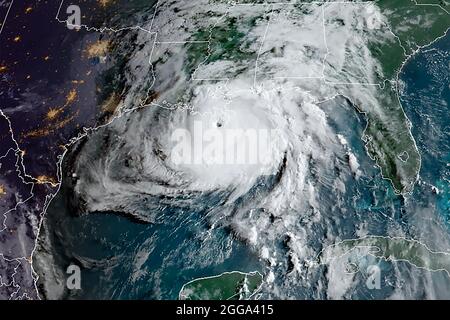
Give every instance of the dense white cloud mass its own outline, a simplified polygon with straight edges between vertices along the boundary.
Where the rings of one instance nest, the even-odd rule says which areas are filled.
[[[329,298],[342,299],[359,278],[344,272],[345,264],[333,265],[324,280],[321,275],[312,275],[321,246],[339,241],[341,236],[334,231],[344,225],[349,198],[358,196],[348,193],[348,181],[359,181],[366,168],[374,169],[366,155],[354,151],[344,136],[331,123],[336,120],[342,124],[355,113],[348,102],[363,103],[359,108],[382,119],[387,118],[378,91],[384,79],[379,62],[372,55],[368,45],[379,42],[395,40],[383,16],[374,4],[337,4],[333,3],[294,5],[269,4],[248,6],[206,5],[207,1],[178,1],[175,13],[171,3],[163,3],[151,26],[158,36],[150,36],[143,31],[139,36],[129,63],[129,80],[131,88],[123,104],[124,110],[135,108],[142,97],[141,79],[153,79],[150,91],[156,98],[144,108],[124,116],[90,136],[76,160],[74,171],[78,180],[75,189],[77,198],[82,200],[86,212],[124,212],[144,221],[154,222],[169,202],[186,210],[207,209],[206,217],[213,229],[226,226],[240,239],[248,243],[268,266],[267,284],[275,297],[288,297],[292,283],[309,287],[316,281]],[[173,152],[180,140],[174,135],[179,129],[195,137],[199,125],[220,134],[228,130],[277,131],[268,162],[261,164],[210,164],[194,160],[199,153],[198,145],[191,140],[184,141],[183,150],[191,149],[192,164],[173,161]],[[218,50],[214,41],[225,27],[239,40],[232,44],[240,48],[240,56],[222,53],[220,57],[214,56]],[[203,198],[205,194],[221,197],[220,205],[208,207]],[[230,153],[236,146],[225,143],[216,147]],[[355,232],[365,234],[366,225],[354,225]],[[363,125],[353,119],[346,125]]]

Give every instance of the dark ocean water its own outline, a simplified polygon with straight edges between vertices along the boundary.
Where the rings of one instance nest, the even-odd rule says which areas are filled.
[[[176,299],[183,284],[195,278],[218,274],[231,270],[250,271],[261,270],[261,266],[255,256],[241,242],[231,239],[225,229],[215,230],[213,235],[209,236],[209,225],[205,223],[201,212],[187,212],[170,208],[160,215],[156,224],[141,224],[122,216],[111,213],[91,214],[79,217],[70,214],[67,209],[65,192],[63,189],[50,208],[47,217],[47,222],[56,235],[53,241],[58,266],[64,269],[70,264],[82,265],[82,290],[73,292],[72,299]]]
[[[401,99],[405,111],[413,126],[412,131],[417,143],[422,159],[422,167],[420,173],[420,183],[416,188],[414,194],[415,201],[423,201],[430,200],[435,202],[436,212],[441,220],[442,219],[450,229],[450,117],[450,32],[447,32],[446,36],[424,49],[410,60],[401,73],[401,79],[404,84]],[[435,186],[439,190],[436,195],[430,196],[431,186]]]
[[[46,219],[46,224],[54,235],[52,243],[58,265],[64,269],[71,263],[82,265],[82,290],[74,293],[70,298],[119,299],[176,299],[183,284],[195,278],[214,275],[226,271],[258,271],[267,275],[267,268],[247,245],[234,237],[226,228],[216,228],[212,231],[200,212],[191,212],[175,208],[167,208],[158,219],[158,224],[149,225],[136,223],[124,217],[113,214],[94,214],[78,217],[68,212],[64,189],[50,206]],[[341,239],[356,238],[356,229],[362,226],[372,235],[388,235],[388,230],[399,229],[409,237],[414,238],[419,235],[429,239],[435,238],[433,233],[419,233],[413,217],[424,207],[432,207],[431,215],[449,226],[443,231],[446,236],[450,229],[449,199],[450,125],[449,113],[450,93],[449,83],[450,67],[450,34],[418,53],[405,66],[400,78],[403,84],[401,100],[405,110],[413,126],[413,133],[422,157],[420,180],[412,196],[405,199],[395,194],[389,182],[381,177],[379,170],[367,155],[361,137],[366,123],[344,99],[337,99],[323,108],[328,111],[330,125],[349,142],[352,151],[357,157],[363,172],[361,179],[346,181],[347,193],[340,206],[335,206],[336,200],[330,190],[322,189],[320,198],[330,224],[310,230],[317,237],[312,237],[309,246],[320,248],[324,235],[328,232],[338,235]],[[405,269],[408,273],[403,280],[414,282],[416,276],[424,276],[425,271],[411,270],[412,266],[379,261],[379,265],[385,275],[385,282],[396,282],[395,268]],[[287,290],[297,298],[318,297],[327,298],[313,285],[324,277],[324,270],[320,269],[309,280],[313,284],[308,289],[299,285]],[[356,288],[350,297],[364,299],[389,297],[395,289],[392,285],[375,292],[369,291],[363,285]],[[411,298],[424,297],[423,289],[410,293]],[[284,271],[280,269],[276,277],[282,280]],[[432,186],[436,186],[439,191],[434,194]],[[369,262],[361,258],[361,266]],[[439,280],[442,274],[431,275]],[[360,277],[363,284],[365,275],[361,273]]]

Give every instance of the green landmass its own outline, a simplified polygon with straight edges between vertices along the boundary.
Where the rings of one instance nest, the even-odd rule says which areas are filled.
[[[372,236],[359,239],[346,240],[326,248],[318,257],[319,264],[328,264],[333,260],[355,249],[364,247],[369,249],[369,254],[388,261],[404,261],[409,263],[418,268],[422,268],[431,271],[445,271],[450,277],[450,253],[433,251],[424,244],[418,241],[410,239]]]
[[[418,5],[410,0],[380,0],[374,1],[387,19],[387,25],[392,33],[391,37],[384,39],[370,39],[369,48],[374,58],[379,61],[381,68],[378,80],[380,86],[377,90],[377,105],[372,105],[367,101],[359,101],[343,86],[341,93],[348,94],[357,109],[366,114],[368,124],[364,138],[368,153],[381,169],[383,177],[390,180],[394,189],[397,194],[407,194],[411,192],[417,179],[420,170],[421,160],[410,129],[410,125],[399,100],[398,83],[397,79],[403,65],[406,61],[418,48],[426,45],[443,36],[450,26],[449,6],[447,1],[417,1]],[[256,53],[249,50],[250,45],[247,41],[245,30],[250,30],[260,19],[264,19],[264,13],[259,18],[245,19],[238,19],[226,17],[215,27],[201,29],[193,35],[191,41],[211,39],[210,45],[206,43],[196,44],[187,44],[187,59],[186,72],[191,75],[200,64],[208,64],[219,60],[240,61],[254,61]],[[241,1],[241,3],[256,2],[260,1]],[[246,63],[239,65],[253,65]],[[238,72],[243,70],[234,70]]]
[[[445,32],[450,26],[450,17],[448,13],[438,6],[426,5],[416,5],[413,1],[407,0],[380,0],[376,2],[380,8],[383,15],[387,17],[390,29],[399,38],[394,42],[385,42],[373,48],[373,55],[381,62],[385,77],[389,79],[395,78],[406,58],[420,47],[428,44],[437,38],[443,36]],[[429,3],[441,4],[444,9],[446,5],[439,2],[443,1],[425,1]]]
[[[243,300],[248,299],[256,293],[260,287],[263,281],[262,275],[258,272],[245,273],[237,272],[228,272],[217,276],[194,280],[184,285],[180,292],[179,297],[182,300]]]
[[[398,91],[395,84],[387,82],[384,88],[377,91],[378,97],[377,102],[383,109],[379,114],[376,106],[370,106],[364,101],[355,101],[358,109],[366,112],[368,124],[363,139],[365,140],[367,149],[370,156],[375,160],[381,171],[383,176],[390,180],[397,194],[411,192],[413,188],[420,169],[421,159],[411,132],[409,122],[399,100]]]
[[[408,56],[412,55],[417,49],[432,42],[436,39],[444,35],[450,26],[450,16],[443,8],[447,7],[446,1],[429,1],[428,4],[438,4],[443,7],[428,5],[417,5],[409,0],[380,0],[376,2],[384,16],[388,18],[388,26],[396,37],[389,41],[378,42],[369,46],[373,55],[381,64],[383,75],[383,80],[389,80],[384,88],[379,90],[379,98],[380,104],[383,108],[383,114],[377,114],[376,109],[361,107],[362,110],[367,111],[368,121],[368,127],[366,133],[366,137],[368,152],[381,168],[383,176],[391,180],[397,193],[407,193],[411,192],[420,169],[420,157],[413,138],[410,132],[410,126],[398,98],[397,77]],[[403,159],[400,155],[407,155]]]
[[[186,45],[188,57],[187,58],[186,70],[187,74],[192,75],[200,64],[209,64],[218,61],[245,61],[256,57],[256,53],[249,48],[251,43],[245,41],[246,33],[241,29],[247,25],[249,29],[254,26],[255,20],[251,19],[248,21],[239,21],[234,17],[226,17],[222,23],[212,28],[208,27],[200,29],[191,36],[191,41],[203,41],[208,38],[210,43],[189,43]]]

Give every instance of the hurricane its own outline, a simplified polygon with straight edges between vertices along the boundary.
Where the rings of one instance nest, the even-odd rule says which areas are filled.
[[[49,298],[59,298],[70,295],[61,281],[68,263],[75,262],[96,275],[91,278],[102,288],[80,295],[122,297],[177,298],[180,287],[173,284],[219,271],[259,271],[265,278],[257,297],[273,299],[339,299],[359,296],[377,298],[446,295],[438,281],[449,282],[444,274],[433,274],[422,279],[422,285],[413,280],[419,272],[409,264],[380,262],[367,243],[341,251],[338,259],[321,258],[325,249],[344,240],[383,235],[402,238],[414,234],[409,227],[421,225],[406,213],[415,211],[411,198],[418,180],[422,161],[409,121],[397,94],[399,83],[387,74],[373,48],[398,41],[385,14],[376,3],[316,3],[240,3],[196,0],[192,1],[159,2],[140,16],[140,28],[104,32],[110,37],[118,60],[122,59],[126,89],[121,92],[118,111],[107,125],[87,131],[86,137],[75,141],[62,162],[61,174],[63,182],[60,193],[50,206],[42,228],[36,262],[40,293]],[[384,282],[392,284],[372,292],[365,284],[374,263],[385,272]],[[445,227],[435,226],[431,230],[440,244],[449,243]],[[189,270],[187,274],[175,277],[168,275],[175,270]],[[138,237],[127,232],[129,224],[136,225]],[[102,226],[106,219],[115,219],[111,230]],[[399,285],[395,279],[400,276],[412,279]],[[104,279],[115,279],[115,285],[107,285]],[[91,241],[96,249],[86,249]],[[145,283],[153,288],[149,294]],[[144,264],[152,271],[143,271]],[[83,222],[69,224],[66,220]]]

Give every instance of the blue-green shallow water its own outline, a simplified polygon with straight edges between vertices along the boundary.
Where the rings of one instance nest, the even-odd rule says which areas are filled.
[[[77,217],[70,214],[67,209],[65,189],[63,189],[48,210],[46,222],[55,236],[52,243],[58,265],[65,269],[71,263],[82,266],[82,291],[71,291],[70,299],[176,299],[183,284],[196,278],[219,274],[225,271],[260,271],[263,275],[267,274],[266,264],[259,260],[252,248],[232,235],[228,229],[218,228],[211,231],[204,217],[208,210],[217,200],[204,198],[204,212],[194,212],[173,208],[167,208],[161,212],[155,225],[140,224],[127,218],[110,213],[93,214]],[[403,202],[401,198],[395,195],[388,181],[382,179],[379,171],[367,155],[361,137],[367,122],[343,99],[338,99],[322,107],[330,112],[329,122],[336,132],[344,136],[357,156],[364,174],[358,181],[350,179],[346,182],[347,193],[344,198],[337,200],[330,186],[322,186],[320,198],[325,216],[332,221],[331,225],[319,225],[309,231],[313,233],[307,246],[320,249],[327,232],[338,234],[343,239],[356,237],[354,230],[364,223],[370,235],[386,235],[388,227],[400,222],[403,218],[401,209]],[[289,294],[296,298],[310,298],[316,295],[315,290],[298,285],[289,288]],[[369,297],[382,298],[393,291],[388,287],[375,293],[366,292],[366,288],[355,289],[355,297]],[[286,278],[287,270],[282,266],[275,268],[275,272],[281,279]],[[324,271],[319,268],[310,281],[314,283],[321,280]],[[281,244],[276,249],[283,258],[289,255]],[[380,263],[380,267],[388,274],[392,267],[389,263]],[[263,298],[267,297],[267,291],[263,288]],[[304,219],[304,213],[299,213],[299,219]],[[326,298],[325,294],[319,293],[320,298]],[[363,256],[361,264],[366,263]]]
[[[413,198],[419,202],[431,201],[430,205],[435,204],[438,215],[450,228],[450,190],[449,186],[450,176],[450,43],[450,31],[445,36],[427,48],[422,49],[420,53],[414,56],[402,70],[401,77],[403,84],[401,99],[405,111],[413,126],[412,131],[417,143],[422,159],[422,165],[420,173],[420,184],[416,187]],[[439,191],[437,195],[433,195],[431,186],[437,187]]]
[[[126,218],[112,214],[91,214],[80,218],[68,214],[63,191],[50,206],[46,220],[56,239],[53,244],[57,264],[64,268],[70,263],[82,265],[82,290],[74,293],[70,298],[117,299],[176,299],[183,284],[195,278],[214,275],[226,271],[258,271],[267,275],[267,268],[247,245],[234,237],[225,228],[216,228],[210,234],[204,215],[217,199],[204,199],[205,212],[191,212],[175,208],[165,208],[155,225],[138,224]],[[382,179],[379,170],[368,157],[361,138],[366,123],[345,100],[339,99],[322,106],[329,116],[328,121],[335,131],[345,137],[358,160],[363,174],[359,180],[350,179],[345,182],[346,196],[339,200],[327,186],[321,186],[320,199],[327,225],[318,225],[307,231],[312,234],[308,246],[320,250],[327,233],[337,235],[340,239],[357,238],[356,230],[363,227],[369,235],[389,235],[389,230],[399,229],[408,238],[420,237],[434,248],[435,230],[427,227],[428,220],[417,222],[424,208],[431,209],[431,219],[438,218],[449,223],[450,218],[449,207],[449,103],[450,99],[449,78],[450,34],[415,55],[404,68],[401,77],[404,86],[401,97],[402,104],[413,126],[413,133],[422,157],[422,166],[419,183],[411,196],[406,199],[395,195],[388,181]],[[417,270],[405,263],[377,262],[383,273],[384,284],[381,290],[371,291],[363,285],[357,286],[349,297],[359,299],[381,299],[389,297],[395,289],[399,269],[402,274],[402,282],[417,282],[416,290],[405,295],[409,298],[425,298],[425,271]],[[312,286],[305,287],[299,284],[292,284],[284,289],[292,298],[327,298],[326,293],[317,285],[326,275],[326,268],[319,268],[308,280]],[[277,280],[287,276],[286,268],[282,266],[274,270]],[[449,282],[442,273],[435,273],[430,276],[443,284]],[[374,262],[361,256],[360,266],[364,266]],[[270,297],[270,288],[263,288],[262,297]],[[364,284],[366,275],[363,271],[356,276]],[[281,246],[276,248],[282,256],[285,249]],[[438,194],[433,193],[432,184],[440,190]],[[304,219],[305,213],[299,214],[299,219]],[[448,235],[450,229],[442,231]]]
[[[80,217],[69,216],[65,212],[63,196],[58,198],[50,212],[59,211],[62,215],[58,217],[59,213],[50,218],[53,228],[58,235],[54,242],[58,257],[58,263],[62,266],[74,263],[82,267],[82,290],[72,292],[71,298],[78,299],[176,299],[183,284],[195,278],[218,274],[230,270],[254,271],[262,269],[257,259],[246,248],[243,244],[230,238],[225,230],[215,230],[214,237],[209,237],[207,226],[196,212],[183,214],[174,210],[164,214],[164,224],[141,224],[112,213],[92,214]]]

